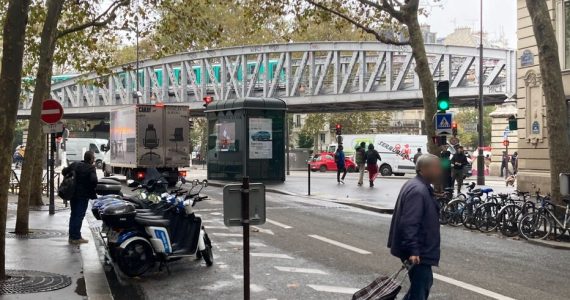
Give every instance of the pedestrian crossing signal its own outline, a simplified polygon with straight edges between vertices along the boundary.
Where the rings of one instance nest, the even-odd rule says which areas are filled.
[[[336,134],[337,135],[341,135],[342,131],[342,125],[340,124],[336,124],[335,128]]]
[[[440,112],[444,112],[450,108],[449,89],[449,81],[439,81],[437,85],[437,107]]]

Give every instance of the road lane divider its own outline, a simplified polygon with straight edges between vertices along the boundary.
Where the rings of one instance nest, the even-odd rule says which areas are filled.
[[[371,254],[371,252],[349,245],[324,237],[317,235],[308,235],[308,236],[313,238],[330,244],[333,245],[361,254],[366,255]]]
[[[250,253],[251,256],[254,257],[274,258],[288,259],[292,260],[294,258],[290,256],[285,254],[267,253]]]
[[[316,291],[320,292],[324,292],[335,293],[352,295],[359,290],[355,288],[343,287],[334,286],[318,285],[309,285],[311,284],[307,285],[307,286]]]
[[[267,222],[276,226],[280,227],[284,229],[290,229],[294,227],[272,220],[267,218],[266,221]]]
[[[328,273],[324,271],[317,269],[304,268],[288,267],[278,266],[274,266],[274,268],[278,270],[283,272],[300,273],[313,274],[328,275]]]
[[[227,243],[233,246],[243,246],[243,242],[241,241],[228,241]],[[259,242],[250,242],[250,246],[255,247],[268,247],[264,244]]]
[[[242,237],[242,234],[240,233],[221,233],[216,232],[212,233],[213,236],[228,237]]]
[[[516,300],[516,299],[499,294],[483,288],[472,285],[468,283],[457,280],[449,277],[434,273],[433,276],[436,279],[461,288],[483,295],[494,299],[501,300]]]

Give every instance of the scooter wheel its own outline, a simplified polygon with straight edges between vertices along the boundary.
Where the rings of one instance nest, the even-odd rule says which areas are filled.
[[[126,247],[120,250],[117,256],[117,263],[121,271],[126,275],[130,277],[134,277],[142,275],[144,273],[154,265],[154,261],[153,250],[148,242],[141,240],[135,240],[126,245]]]

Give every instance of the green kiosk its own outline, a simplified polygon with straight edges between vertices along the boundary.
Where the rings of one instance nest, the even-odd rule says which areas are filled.
[[[285,181],[286,111],[286,104],[283,100],[274,98],[244,98],[240,99],[218,101],[214,101],[207,106],[205,112],[208,123],[207,172],[207,179],[237,181],[248,175],[251,180],[266,182],[274,181]]]

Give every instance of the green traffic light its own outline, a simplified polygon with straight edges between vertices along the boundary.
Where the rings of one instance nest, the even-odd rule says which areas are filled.
[[[443,111],[448,110],[450,106],[449,103],[449,99],[439,99],[437,105],[438,105],[438,109]]]

